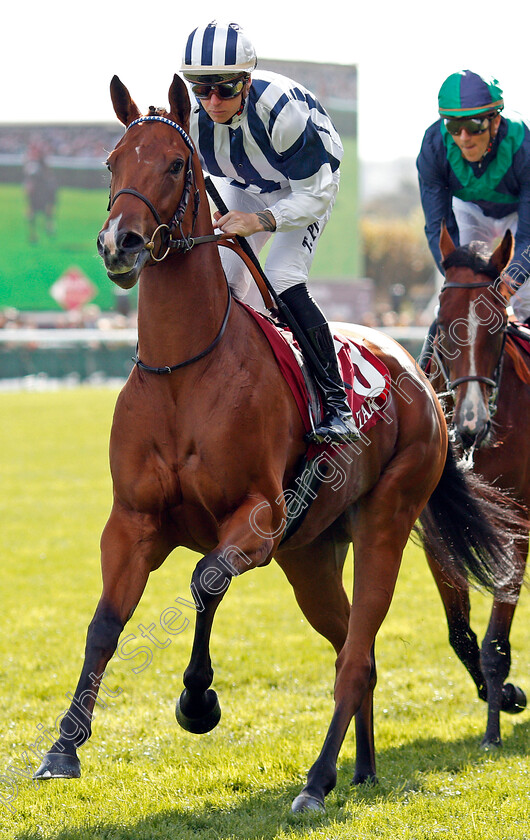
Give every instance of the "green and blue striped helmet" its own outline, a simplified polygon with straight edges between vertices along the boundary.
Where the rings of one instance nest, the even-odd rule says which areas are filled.
[[[440,89],[438,97],[439,113],[442,118],[451,118],[470,117],[495,111],[499,112],[504,108],[503,92],[497,80],[492,77],[483,77],[469,70],[463,70],[452,74],[445,80]]]

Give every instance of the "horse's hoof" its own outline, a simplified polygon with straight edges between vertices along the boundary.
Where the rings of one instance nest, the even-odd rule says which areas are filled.
[[[79,778],[81,775],[81,769],[80,762],[77,756],[60,753],[49,753],[44,756],[43,761],[33,777],[35,780],[46,780],[54,778]]]
[[[502,741],[500,738],[492,740],[488,739],[485,735],[480,745],[480,749],[486,752],[489,751],[496,751],[502,749]]]
[[[189,697],[186,688],[177,702],[175,712],[177,721],[182,728],[189,732],[196,734],[204,734],[214,729],[220,721],[221,715],[221,709],[216,692],[212,689],[208,689],[205,695],[207,701],[206,705],[209,706],[206,712],[197,717],[191,717],[185,714],[182,709],[183,700]]]
[[[358,785],[365,784],[368,786],[378,784],[378,779],[376,775],[372,773],[357,773],[357,771],[351,781],[351,785]]]
[[[318,798],[307,793],[302,792],[295,799],[292,804],[291,809],[293,813],[298,813],[306,811],[312,811],[325,812],[324,801],[319,799]]]
[[[527,705],[527,699],[524,691],[519,687],[509,683],[506,683],[503,687],[501,710],[510,714],[517,714],[523,711]]]

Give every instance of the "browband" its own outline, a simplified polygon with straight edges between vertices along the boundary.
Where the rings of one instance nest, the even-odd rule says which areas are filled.
[[[152,115],[148,116],[143,116],[133,121],[127,126],[127,130],[137,124],[150,121],[161,122],[170,125],[180,133],[191,152],[195,151],[192,141],[183,128],[173,121],[168,119],[168,118],[157,115]]]

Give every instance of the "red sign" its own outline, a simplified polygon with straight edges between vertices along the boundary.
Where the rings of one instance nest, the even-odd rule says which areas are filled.
[[[79,308],[93,299],[96,295],[97,289],[83,273],[79,268],[72,266],[66,270],[50,288],[50,294],[63,309],[70,310]]]

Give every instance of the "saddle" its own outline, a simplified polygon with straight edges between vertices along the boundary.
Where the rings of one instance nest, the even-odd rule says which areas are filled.
[[[309,444],[300,464],[296,479],[284,492],[286,503],[287,522],[281,543],[289,538],[301,525],[331,466],[331,461],[340,455],[340,450],[351,447],[356,452],[369,441],[363,435],[382,418],[391,387],[391,378],[387,367],[368,348],[339,333],[335,333],[332,324],[332,330],[339,366],[354,419],[361,436],[360,442],[349,444]],[[241,302],[237,301],[257,323],[267,339],[283,376],[290,388],[297,405],[306,433],[316,426],[322,417],[322,404],[318,388],[290,330]]]

